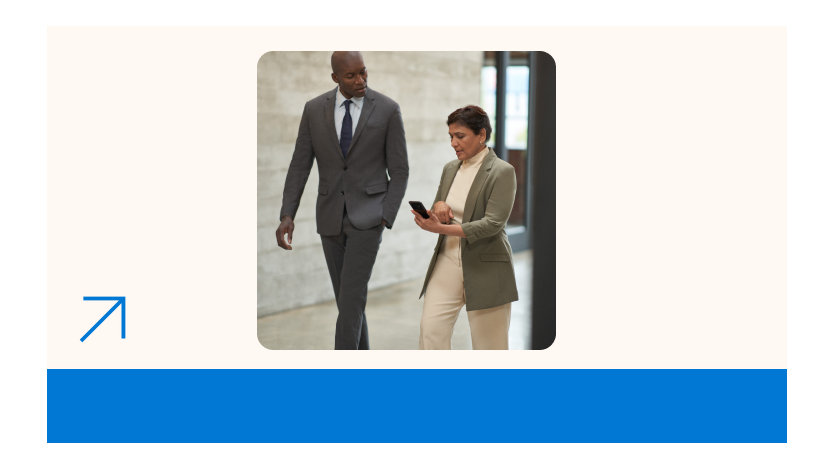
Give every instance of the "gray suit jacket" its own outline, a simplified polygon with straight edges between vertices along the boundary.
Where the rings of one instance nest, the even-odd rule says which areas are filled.
[[[334,236],[340,233],[345,208],[351,224],[362,230],[379,226],[384,218],[390,228],[394,222],[407,186],[408,166],[405,136],[399,105],[388,97],[371,89],[367,89],[361,113],[347,156],[343,157],[336,132],[334,116],[336,89],[327,92],[307,102],[304,107],[294,151],[287,174],[280,217],[288,215],[294,219],[299,206],[300,199],[314,160],[317,162],[319,177],[316,217],[318,233],[325,236]]]
[[[460,240],[466,307],[468,311],[494,307],[518,300],[518,296],[512,261],[512,251],[504,229],[513,207],[516,188],[516,177],[514,167],[498,158],[494,151],[490,149],[474,179],[466,199],[461,226],[466,237]],[[455,159],[444,166],[435,201],[445,200],[461,163]],[[421,295],[425,292],[445,236],[440,234],[426,275]]]

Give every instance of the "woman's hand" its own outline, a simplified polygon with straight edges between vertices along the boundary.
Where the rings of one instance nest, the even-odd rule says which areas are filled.
[[[434,233],[439,233],[444,226],[439,219],[437,215],[432,211],[427,211],[430,217],[427,219],[423,218],[420,214],[413,210],[411,211],[415,217],[415,223],[422,229]]]
[[[431,212],[437,215],[438,220],[443,224],[449,224],[454,217],[450,206],[443,201],[437,201],[434,205]]]
[[[430,217],[428,219],[424,219],[420,214],[413,210],[411,211],[415,216],[415,223],[424,230],[443,235],[467,238],[461,226],[457,224],[445,224],[441,223],[437,215],[432,211],[427,211]]]

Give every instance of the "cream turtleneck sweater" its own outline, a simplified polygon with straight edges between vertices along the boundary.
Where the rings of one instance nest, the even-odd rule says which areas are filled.
[[[456,174],[450,188],[445,202],[451,209],[454,217],[452,223],[457,224],[461,224],[466,200],[472,184],[476,175],[482,164],[485,157],[490,150],[486,147],[473,156],[463,161]],[[460,238],[455,236],[446,236],[443,248],[441,254],[452,260],[460,266]]]

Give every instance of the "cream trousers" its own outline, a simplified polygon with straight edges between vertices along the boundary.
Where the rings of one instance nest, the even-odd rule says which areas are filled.
[[[459,250],[448,250],[444,249],[438,256],[425,293],[420,332],[419,349],[451,349],[452,332],[460,311],[465,304],[465,297],[463,281],[463,272],[460,260]],[[508,349],[508,333],[510,321],[511,303],[486,309],[467,311],[471,334],[472,346],[475,350]]]

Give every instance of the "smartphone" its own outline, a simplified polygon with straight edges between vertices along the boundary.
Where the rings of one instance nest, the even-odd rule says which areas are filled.
[[[409,201],[409,203],[413,209],[421,215],[424,219],[428,219],[430,217],[427,211],[423,205],[420,201]]]

